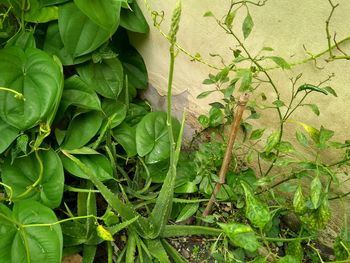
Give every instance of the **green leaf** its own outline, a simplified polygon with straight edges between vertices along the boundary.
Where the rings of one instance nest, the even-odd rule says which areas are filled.
[[[209,115],[209,127],[216,127],[222,124],[223,124],[224,120],[224,115],[221,109],[220,109],[216,107],[212,107],[210,110]]]
[[[124,0],[101,0],[97,1],[93,0],[74,0],[75,5],[87,16],[96,24],[105,30],[112,32],[116,30],[119,24],[120,17],[121,3]]]
[[[12,93],[0,91],[0,118],[12,126],[20,130],[25,130],[35,126],[41,122],[45,122],[53,112],[60,99],[63,86],[63,76],[60,65],[46,53],[38,49],[33,48],[29,48],[24,51],[17,47],[4,48],[0,50],[0,86],[12,89],[24,95],[24,100],[15,98]]]
[[[304,253],[302,245],[300,240],[294,240],[296,241],[289,242],[286,251],[287,255],[290,255],[294,257],[297,261],[297,263],[301,263],[304,257]]]
[[[319,134],[319,143],[322,145],[329,141],[329,139],[333,137],[334,135],[334,131],[326,129],[322,126],[321,126]]]
[[[62,148],[69,150],[78,149],[84,146],[96,135],[100,128],[102,123],[102,114],[96,111],[92,111],[90,112],[82,113],[75,116],[69,124],[64,142],[63,143]]]
[[[27,154],[27,147],[29,142],[29,138],[26,134],[22,134],[17,137],[16,142],[14,146],[11,150],[11,163],[13,163],[13,162],[17,156],[21,153]]]
[[[245,40],[250,34],[253,28],[254,24],[254,23],[250,14],[251,13],[247,13],[247,15],[244,20],[243,22],[242,29],[244,37]]]
[[[308,145],[308,141],[306,137],[302,132],[296,131],[296,137],[299,143],[304,146],[307,147]]]
[[[273,150],[278,143],[280,139],[280,132],[278,131],[276,131],[269,135],[269,138],[268,136],[267,140],[265,148],[265,152],[268,154]]]
[[[204,13],[203,16],[204,17],[214,17],[214,14],[210,11],[208,11]]]
[[[330,210],[327,196],[324,197],[319,207],[315,210],[310,210],[306,213],[302,215],[299,216],[300,219],[305,226],[307,228],[313,231],[317,231],[321,230],[325,228],[331,216],[331,212]]]
[[[155,163],[168,158],[170,154],[170,145],[167,125],[166,122],[166,112],[153,112],[146,115],[137,126],[136,131],[136,140],[137,152],[141,157],[146,156],[146,163]],[[180,129],[180,123],[175,119],[172,120],[173,126],[173,130],[174,136],[176,139]]]
[[[271,221],[271,216],[268,207],[258,199],[255,197],[250,188],[247,184],[242,181],[241,184],[243,188],[245,195],[246,199],[246,203],[245,214],[252,224],[261,229],[263,229],[266,224]]]
[[[249,139],[252,140],[257,140],[261,138],[266,129],[264,128],[259,129],[253,130],[251,134]]]
[[[60,225],[56,224],[51,226],[40,226],[30,227],[31,224],[45,224],[56,223],[57,219],[53,211],[47,207],[39,203],[32,200],[24,200],[14,204],[12,211],[4,205],[0,203],[0,223],[2,231],[2,239],[0,243],[0,258],[3,263],[24,262],[37,262],[60,263],[62,259],[63,239]]]
[[[194,193],[198,192],[198,187],[196,182],[187,182],[183,184],[182,184],[174,189],[174,193],[180,193],[185,194]]]
[[[323,89],[318,87],[319,86],[315,86],[310,84],[305,84],[301,85],[298,89],[297,92],[304,91],[302,90],[307,91],[312,91],[310,92],[314,91],[320,93],[322,93],[326,95],[328,94],[326,90]]]
[[[278,108],[285,106],[285,103],[283,101],[279,100],[275,100],[273,103],[273,105],[274,105]]]
[[[303,214],[306,210],[306,203],[300,183],[294,195],[293,201],[293,205],[295,212],[299,214]]]
[[[127,47],[129,48],[120,53],[118,57],[122,63],[123,64],[124,74],[128,76],[128,85],[129,89],[131,87],[137,89],[146,89],[148,86],[148,77],[147,70],[146,66],[142,57],[137,51],[137,50],[132,47]]]
[[[314,113],[318,116],[320,115],[320,111],[317,105],[315,104],[304,104],[304,106],[308,106],[313,112]]]
[[[76,156],[85,166],[93,172],[100,181],[105,181],[113,178],[113,170],[110,161],[104,155],[98,154],[91,154],[87,155],[82,155]],[[74,162],[64,155],[60,155],[61,161],[62,159],[63,166],[69,173],[80,178],[89,179],[85,172]]]
[[[348,260],[349,258],[349,244],[350,244],[349,240],[344,239],[339,235],[338,235],[335,240],[333,246],[334,254],[336,258],[337,261]]]
[[[44,50],[48,53],[56,56],[59,58],[63,65],[69,65],[78,64],[86,61],[91,59],[91,55],[89,54],[80,57],[74,58],[74,56],[68,52],[66,48],[65,48],[60,35],[58,24],[57,22],[55,23],[51,22],[48,26],[44,43]]]
[[[19,130],[11,126],[0,119],[0,132],[1,136],[0,145],[0,154],[4,152],[16,138],[18,136],[19,132]]]
[[[55,208],[60,205],[63,193],[64,179],[63,167],[58,155],[54,150],[50,149],[50,150],[41,151],[37,153],[33,153],[25,157],[17,158],[11,165],[11,158],[7,158],[2,166],[2,182],[12,187],[14,199],[19,198],[17,199],[23,198],[40,201],[42,203],[51,208]],[[29,189],[32,189],[28,193],[22,196],[21,195]],[[38,179],[41,174],[42,178]]]
[[[157,259],[160,261],[158,262],[170,263],[170,261],[166,252],[166,251],[163,246],[159,239],[147,239],[146,242],[147,248],[152,256]]]
[[[69,106],[73,105],[83,109],[93,110],[100,111],[101,107],[100,101],[97,95],[91,87],[77,75],[74,75],[69,78],[65,80],[65,83],[61,101],[60,106],[59,112],[64,113]]]
[[[191,204],[187,204],[183,207],[178,216],[176,220],[176,222],[180,222],[186,220],[192,216],[196,213],[199,207],[199,203],[193,203]]]
[[[202,84],[206,85],[210,85],[215,83],[215,80],[211,79],[204,79],[202,83]]]
[[[36,46],[35,39],[33,35],[34,32],[32,31],[28,32],[20,32],[7,41],[6,47],[15,46],[17,46],[24,50],[28,48],[35,48]]]
[[[208,128],[209,126],[209,119],[208,117],[204,115],[200,115],[198,118],[198,122],[204,127],[202,128]]]
[[[26,12],[24,12],[24,19],[29,22],[38,23],[45,23],[53,20],[57,20],[58,16],[58,8],[55,6],[45,6],[38,0],[30,0],[28,4],[30,5],[30,9]]]
[[[285,153],[291,153],[295,151],[295,149],[293,145],[289,142],[285,141],[281,141],[278,145],[277,148],[278,148],[280,152]]]
[[[274,51],[274,49],[270,47],[264,47],[263,46],[262,51]]]
[[[206,91],[202,92],[195,98],[200,99],[201,99],[206,97],[212,93],[216,91],[217,90],[209,90],[211,91]]]
[[[291,255],[287,255],[283,257],[278,260],[277,263],[298,263],[301,261],[299,261],[293,256]]]
[[[124,122],[116,128],[114,129],[112,134],[119,144],[121,144],[124,149],[129,157],[133,157],[137,154],[136,141],[136,126],[130,127],[132,126],[130,126]]]
[[[225,18],[225,23],[228,28],[232,28],[233,21],[235,17],[237,12],[236,11],[235,9],[234,11],[232,11],[228,14],[227,15]]]
[[[96,251],[97,247],[96,245],[88,245],[84,244],[83,247],[83,252],[82,250],[83,256],[83,263],[93,263],[96,255]]]
[[[59,7],[59,17],[58,22],[60,35],[65,48],[67,52],[71,57],[75,58],[89,53],[95,50],[105,42],[106,42],[115,30],[112,28],[108,31],[102,28],[89,19],[86,15],[79,10],[75,4],[70,2]]]
[[[283,69],[290,69],[291,67],[287,61],[281,57],[273,56],[269,56],[271,57],[266,57],[270,59],[278,65],[276,66],[278,66]]]
[[[238,79],[236,78],[232,80],[231,81],[227,88],[223,90],[222,91],[224,95],[224,98],[227,99],[231,97],[234,91],[236,83],[237,83]]]
[[[252,73],[250,69],[243,69],[238,71],[237,76],[238,77],[241,79],[241,83],[239,91],[242,92],[249,90],[251,86],[252,80]]]
[[[129,4],[131,9],[123,9],[121,10],[120,19],[120,25],[130,31],[140,33],[148,33],[149,31],[149,27],[147,22],[144,16],[143,15],[141,10],[138,5],[136,1],[135,1]]]
[[[164,248],[168,254],[173,260],[173,262],[180,263],[188,263],[188,261],[170,244],[165,240],[167,239],[161,239],[161,241],[163,245]]]
[[[222,224],[224,223],[218,223],[218,225],[222,228],[224,232],[230,239],[234,245],[243,248],[248,251],[251,252],[255,252],[260,246],[254,231],[249,225],[240,224],[236,223]]]
[[[319,207],[320,203],[321,196],[322,192],[322,184],[320,179],[319,176],[316,176],[312,181],[310,187],[310,189],[311,201],[314,209],[316,209]]]
[[[118,224],[114,225],[110,227],[108,227],[109,232],[113,235],[117,234],[118,232],[127,227],[133,223],[139,218],[137,217],[136,216],[135,218],[128,220]]]
[[[337,94],[334,89],[329,86],[327,86],[322,89],[329,93],[336,97],[337,97]]]
[[[93,87],[96,92],[105,97],[112,99],[116,99],[121,92],[123,88],[123,80],[124,76],[122,63],[120,62],[118,58],[111,58],[113,59],[104,60],[100,63],[95,63],[91,62],[82,66],[77,68],[78,73],[83,80],[89,84],[89,86]]]
[[[109,120],[110,124],[109,123],[110,127],[108,128],[114,128],[121,124],[124,120],[126,118],[127,110],[127,105],[119,101],[104,99],[102,103],[103,112]]]

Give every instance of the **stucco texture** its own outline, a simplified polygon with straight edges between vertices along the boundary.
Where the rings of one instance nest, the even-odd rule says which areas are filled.
[[[281,56],[290,63],[295,63],[311,56],[307,53],[316,54],[327,50],[326,21],[331,9],[329,2],[325,0],[268,0],[264,6],[260,7],[249,5],[249,9],[254,22],[253,30],[248,39],[243,40],[241,26],[246,13],[245,9],[239,12],[234,21],[234,29],[252,54],[256,54],[263,47],[274,47],[270,55]],[[316,65],[313,61],[297,66],[293,66],[291,70],[283,70],[279,68],[269,71],[281,94],[281,98],[288,101],[291,87],[290,78],[303,72],[301,84],[306,83],[317,84],[334,73],[335,75],[328,84],[337,92],[338,98],[330,95],[316,94],[310,97],[309,103],[315,103],[319,106],[321,114],[318,118],[307,106],[291,117],[295,120],[301,121],[318,128],[322,125],[336,132],[336,139],[344,140],[349,138],[350,118],[349,102],[350,94],[350,60],[338,60],[327,63],[328,53],[317,59]],[[222,67],[218,58],[209,54],[220,54],[228,63],[232,57],[232,52],[229,48],[237,48],[237,42],[229,35],[225,34],[212,17],[203,17],[204,13],[210,10],[218,17],[222,17],[232,1],[226,0],[185,0],[181,2],[183,8],[179,32],[177,39],[178,44],[193,55],[200,53],[203,60],[217,67]],[[146,63],[149,75],[149,83],[156,89],[160,96],[164,96],[166,92],[169,57],[168,53],[169,43],[153,25],[150,10],[154,10],[160,13],[164,11],[164,20],[160,26],[164,32],[168,32],[172,11],[175,5],[175,0],[139,0],[138,2],[150,25],[151,31],[147,36],[132,34],[132,42],[142,55]],[[177,106],[175,101],[175,110],[182,111],[185,106],[192,117],[192,126],[196,126],[195,117],[208,111],[210,102],[217,101],[221,97],[211,96],[202,100],[196,99],[197,95],[211,87],[201,84],[210,72],[216,74],[215,70],[202,63],[192,61],[189,56],[180,51],[176,60],[174,82],[174,94],[181,97],[181,104]],[[332,38],[335,36],[338,41],[350,35],[350,0],[333,0],[340,5],[335,10],[329,27]],[[276,111],[263,111],[264,118],[257,120],[254,124],[273,128],[277,125]],[[275,94],[267,84],[259,87],[271,101],[275,100]],[[286,124],[286,138],[295,138],[295,124]],[[350,53],[350,40],[341,45],[341,49]],[[342,220],[341,212],[335,214],[336,226],[340,224]],[[350,185],[344,185],[343,191],[350,190]],[[273,63],[262,63],[267,67],[272,67]],[[154,93],[150,99],[156,101]],[[252,96],[251,100],[258,99]],[[338,55],[342,53],[334,51]]]

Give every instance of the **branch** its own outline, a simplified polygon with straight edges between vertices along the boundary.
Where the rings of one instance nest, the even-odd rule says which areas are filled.
[[[231,125],[230,134],[228,144],[225,153],[221,168],[219,174],[219,182],[216,183],[214,190],[208,203],[203,213],[203,216],[207,216],[211,213],[212,207],[216,199],[216,196],[219,192],[226,179],[226,174],[228,170],[232,157],[232,153],[233,147],[237,134],[245,107],[248,101],[249,96],[246,92],[239,97],[237,110],[235,116],[234,121]]]
[[[334,56],[332,52],[331,39],[330,31],[329,30],[329,26],[330,22],[335,10],[339,5],[339,3],[335,5],[333,4],[332,0],[328,0],[328,1],[331,6],[331,11],[326,21],[326,31],[328,47],[328,51],[331,59],[332,58],[334,57]]]

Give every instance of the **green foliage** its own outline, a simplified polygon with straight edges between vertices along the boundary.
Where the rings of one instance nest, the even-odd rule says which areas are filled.
[[[202,82],[209,88],[198,95],[198,99],[207,98],[217,91],[223,100],[212,102],[208,115],[198,116],[205,132],[215,132],[189,150],[181,153],[181,143],[184,124],[171,117],[171,100],[175,58],[177,53],[176,35],[179,29],[181,5],[178,0],[173,14],[168,39],[170,43],[170,69],[168,87],[168,112],[151,112],[149,105],[138,99],[137,92],[146,88],[148,83],[147,70],[143,59],[129,43],[127,30],[139,33],[148,33],[149,27],[136,1],[116,0],[87,1],[75,0],[40,1],[30,0],[23,5],[18,1],[0,1],[0,134],[0,218],[2,237],[0,257],[3,262],[61,262],[63,251],[80,251],[86,263],[98,260],[98,246],[106,242],[108,246],[108,262],[188,262],[171,244],[169,238],[188,235],[212,236],[209,259],[219,262],[269,262],[271,256],[277,262],[301,262],[311,255],[305,255],[303,248],[307,245],[320,258],[319,252],[313,248],[311,240],[326,227],[331,215],[329,202],[339,196],[332,197],[331,187],[340,183],[337,175],[342,165],[349,163],[349,142],[335,142],[334,132],[321,125],[316,128],[298,119],[292,120],[296,111],[308,107],[317,117],[322,113],[312,94],[338,96],[334,89],[325,84],[332,78],[321,81],[316,85],[303,82],[302,74],[292,78],[289,97],[280,94],[279,87],[269,72],[275,68],[290,70],[296,65],[275,54],[272,47],[264,47],[254,55],[244,44],[253,35],[254,21],[249,6],[263,6],[266,1],[231,1],[226,15],[219,19],[210,10],[203,16],[213,18],[226,34],[233,37],[232,56],[228,63],[217,53],[212,56],[222,58],[223,66]],[[237,94],[242,92],[253,93],[241,126],[243,136],[238,138],[224,184],[218,178],[228,141],[224,130],[235,118],[233,111],[238,105]],[[349,260],[349,242],[347,224],[334,242],[334,251],[337,261]],[[216,209],[213,215],[201,218],[200,214],[218,182],[223,184],[216,196]],[[299,222],[295,230],[284,228],[283,217],[293,213]],[[324,158],[325,151],[342,151],[344,157],[334,164]],[[257,121],[263,115],[268,116],[277,127],[265,127]],[[154,25],[158,29],[163,16],[153,11]],[[111,250],[116,235],[120,235],[119,249]],[[296,139],[285,136],[286,129],[295,129]],[[259,87],[272,88],[265,94]],[[180,222],[189,222],[195,225],[176,225]],[[290,193],[294,198],[288,198],[280,192]],[[192,59],[201,61],[201,56],[196,54]],[[302,153],[306,149],[311,153],[306,156]]]

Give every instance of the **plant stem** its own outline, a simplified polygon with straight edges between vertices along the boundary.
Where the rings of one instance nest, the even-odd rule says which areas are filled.
[[[207,216],[211,213],[212,207],[216,199],[216,196],[219,192],[226,179],[226,174],[228,170],[232,157],[232,153],[233,147],[237,134],[245,107],[248,101],[249,96],[246,92],[239,97],[237,110],[235,116],[234,121],[231,125],[230,133],[229,138],[228,144],[226,149],[224,157],[219,174],[219,182],[217,182],[213,191],[210,199],[203,213],[203,216]]]
[[[88,193],[92,192],[93,193],[97,193],[101,192],[98,190],[88,189],[84,189],[73,187],[68,185],[64,185],[66,186],[64,187],[66,191],[73,192]]]
[[[76,217],[68,218],[51,223],[33,224],[22,225],[20,226],[24,228],[33,227],[50,227],[59,224],[69,221],[83,219],[95,218],[96,220],[101,218],[94,215],[88,215],[84,216],[80,216]]]
[[[0,87],[0,91],[4,91],[13,93],[15,94],[15,98],[19,99],[24,101],[25,99],[23,94],[12,89],[4,87]]]
[[[39,155],[38,150],[35,150],[35,156],[39,164],[39,174],[38,178],[32,185],[28,186],[28,188],[22,193],[15,197],[14,196],[14,200],[16,200],[20,199],[28,194],[33,190],[34,190],[36,186],[38,186],[41,181],[42,181],[44,172],[44,167],[41,159]]]

